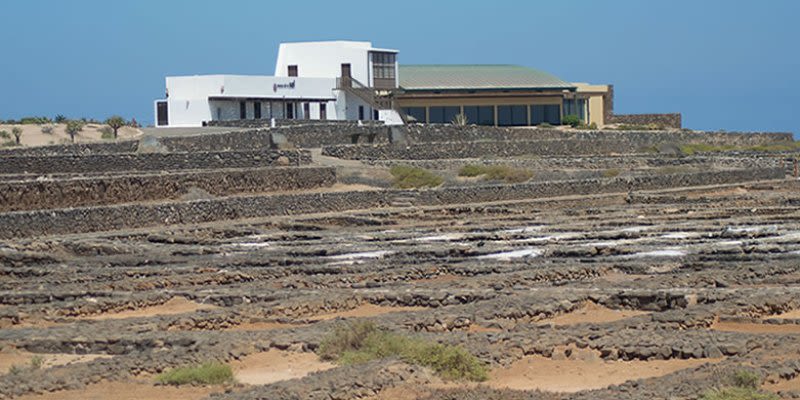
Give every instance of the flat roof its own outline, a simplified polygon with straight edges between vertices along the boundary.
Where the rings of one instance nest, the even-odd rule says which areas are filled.
[[[574,90],[576,86],[548,73],[528,67],[513,65],[399,65],[399,72],[400,87],[406,91],[451,90],[533,90],[550,89],[554,90],[563,89]]]

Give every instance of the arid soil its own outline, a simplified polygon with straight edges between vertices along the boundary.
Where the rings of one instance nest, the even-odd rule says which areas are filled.
[[[431,207],[402,207],[278,217],[100,233],[17,239],[0,242],[0,398],[39,399],[151,398],[178,399],[693,399],[712,387],[724,385],[729,375],[745,367],[764,377],[764,389],[797,399],[800,366],[800,188],[796,180],[718,187]],[[320,360],[314,352],[325,336],[346,321],[371,321],[385,329],[437,342],[463,346],[489,368],[489,381],[479,383],[444,381],[428,369],[392,358],[344,367]],[[231,365],[238,383],[221,386],[158,386],[153,376],[166,369],[217,360]],[[33,357],[42,357],[42,364],[34,368]]]
[[[52,133],[45,133],[42,129],[43,125],[28,124],[20,125],[14,125],[0,124],[0,131],[4,130],[11,134],[13,128],[17,127],[23,130],[20,140],[22,146],[35,146],[54,145],[67,143],[71,143],[71,138],[66,132],[66,124],[49,124],[53,128]],[[79,143],[98,142],[106,140],[101,138],[102,134],[100,130],[104,125],[98,124],[86,124],[81,131],[75,137],[75,142]],[[139,129],[125,126],[118,131],[118,139],[129,139],[138,137],[142,135],[142,131]],[[0,139],[0,141],[14,140],[13,134],[10,139]]]

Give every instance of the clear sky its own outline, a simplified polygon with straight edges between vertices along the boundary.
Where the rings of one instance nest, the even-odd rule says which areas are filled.
[[[698,129],[800,131],[800,22],[800,0],[676,0],[655,2],[646,0],[450,1],[416,0],[393,1],[137,0],[4,0],[0,25],[0,120],[32,115],[104,118],[115,113],[149,124],[153,123],[152,101],[164,95],[164,76],[171,75],[220,73],[272,75],[279,42],[289,41],[348,39],[373,41],[374,46],[399,49],[399,63],[445,63],[518,64],[542,69],[570,81],[615,84],[617,113],[682,112],[686,126]]]

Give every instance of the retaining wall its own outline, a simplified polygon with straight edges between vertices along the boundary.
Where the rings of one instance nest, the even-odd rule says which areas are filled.
[[[0,237],[5,238],[127,229],[175,224],[207,222],[269,216],[338,211],[384,207],[398,196],[414,198],[413,204],[418,206],[455,204],[539,198],[579,194],[610,193],[627,191],[742,182],[783,178],[783,169],[751,169],[749,170],[721,171],[690,174],[532,183],[528,184],[449,188],[415,191],[393,190],[232,197],[219,199],[155,204],[142,204],[90,207],[54,210],[14,212],[0,214]]]
[[[200,152],[178,153],[147,153],[139,154],[133,153],[111,154],[69,155],[18,157],[0,157],[0,172],[7,174],[83,173],[125,171],[168,171],[194,169],[240,168],[255,168],[281,164],[279,158],[285,157],[284,161],[288,160],[288,165],[306,165],[311,163],[311,152],[299,150],[297,151],[261,151],[239,152]]]
[[[239,193],[251,193],[308,189],[331,186],[336,182],[335,168],[330,167],[286,167],[282,168],[239,169],[192,171],[183,173],[153,174],[65,179],[8,182],[0,183],[0,212],[115,204],[179,198],[183,196],[224,196]]]
[[[620,124],[643,125],[656,125],[665,128],[682,128],[682,115],[679,113],[666,113],[664,114],[614,114],[609,121],[604,121],[608,124]]]
[[[41,156],[64,155],[81,155],[100,154],[131,153],[136,152],[138,148],[139,140],[127,140],[123,141],[90,143],[82,143],[59,145],[53,145],[29,147],[19,147],[0,150],[0,157],[17,156]]]

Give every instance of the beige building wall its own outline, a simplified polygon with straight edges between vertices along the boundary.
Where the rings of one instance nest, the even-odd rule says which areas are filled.
[[[587,99],[587,111],[588,113],[587,124],[595,123],[599,129],[605,125],[604,117],[605,113],[604,106],[604,97],[608,92],[609,88],[608,85],[593,85],[586,83],[573,83],[577,88],[577,92],[580,97]]]

